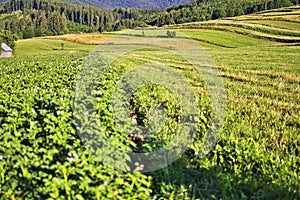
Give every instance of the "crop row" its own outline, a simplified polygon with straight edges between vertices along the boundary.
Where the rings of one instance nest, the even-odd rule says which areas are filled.
[[[33,56],[2,59],[0,65],[0,90],[1,94],[0,101],[0,141],[1,145],[0,150],[0,193],[3,198],[16,198],[29,199],[33,198],[50,199],[148,199],[152,196],[168,197],[160,187],[160,183],[153,184],[151,176],[142,174],[137,170],[147,166],[139,165],[132,169],[134,173],[127,173],[113,168],[95,158],[85,142],[100,142],[93,130],[83,128],[91,125],[92,121],[75,121],[79,119],[74,110],[74,91],[77,79],[77,75],[80,71],[87,55],[83,53],[76,54],[42,55],[37,58]],[[125,71],[138,65],[149,63],[151,59],[165,53],[155,50],[149,50],[145,52],[136,52],[125,58],[120,58],[102,74],[97,81],[97,86],[92,92],[95,96],[95,103],[97,123],[101,124],[101,130],[117,148],[138,153],[154,151],[168,145],[177,133],[178,125],[181,120],[181,107],[172,92],[157,84],[149,84],[137,90],[128,102],[131,114],[127,115],[137,126],[135,135],[130,135],[117,124],[113,115],[112,98],[116,85]],[[171,55],[167,54],[159,61],[171,67],[179,63],[182,67],[177,69],[197,88],[204,87],[192,71],[188,70],[189,64],[183,63],[182,58],[176,56],[169,60]],[[166,114],[165,124],[157,135],[146,138],[141,127],[147,127],[156,117],[152,110],[154,104],[163,110]],[[199,128],[199,133],[204,133],[208,119],[208,112],[200,117],[204,122]],[[194,145],[187,154],[192,157],[198,148],[197,139]],[[203,113],[208,108],[209,102],[208,99],[200,105]],[[209,98],[202,90],[201,95],[203,100]],[[131,56],[144,57],[139,62]],[[90,139],[82,138],[82,132]],[[108,155],[102,150],[101,155]],[[124,161],[127,158],[118,158]]]
[[[255,31],[245,30],[242,28],[229,28],[222,26],[217,26],[220,24],[215,24],[217,25],[209,26],[196,26],[198,25],[181,26],[173,27],[176,28],[197,29],[205,29],[222,31],[236,33],[238,34],[250,36],[259,39],[269,40],[271,41],[287,43],[295,43],[300,42],[300,39],[297,37],[288,37],[272,35],[259,32]]]
[[[231,27],[235,27],[244,29],[254,31],[276,35],[291,36],[300,37],[300,32],[298,31],[287,30],[283,29],[275,28],[257,24],[253,25],[255,24],[239,23],[230,23],[222,22],[220,23],[202,23],[201,26],[220,26]]]
[[[149,197],[151,179],[137,172],[132,174],[117,171],[96,160],[83,144],[77,133],[72,108],[73,86],[75,82],[77,73],[82,65],[85,54],[41,56],[37,58],[32,56],[19,58],[3,59],[0,64],[0,121],[1,125],[0,132],[0,196],[5,199],[67,199],[84,199],[123,198],[144,199]]]
[[[155,172],[142,174],[136,170],[132,173],[123,172],[112,168],[95,158],[84,142],[96,143],[97,139],[91,130],[86,130],[91,141],[84,141],[77,132],[90,125],[93,121],[76,122],[73,97],[77,78],[87,55],[82,53],[59,55],[21,56],[16,58],[0,60],[0,143],[0,196],[4,199],[14,198],[29,199],[164,199],[197,199],[225,198],[238,199],[247,197],[268,199],[275,198],[287,198],[296,199],[299,194],[299,118],[299,82],[297,65],[299,62],[298,47],[261,48],[237,48],[209,50],[217,63],[226,88],[228,100],[226,121],[215,148],[205,157],[201,158],[198,153],[210,119],[210,100],[201,77],[183,58],[158,49],[144,49],[119,58],[99,77],[92,92],[95,96],[96,122],[100,124],[100,129],[116,147],[137,153],[153,151],[166,146],[174,137],[180,121],[182,107],[176,99],[174,93],[158,84],[149,84],[136,90],[125,105],[131,111],[127,117],[138,127],[133,127],[137,134],[129,135],[116,124],[112,102],[116,84],[120,83],[124,74],[137,66],[149,64],[154,61],[172,68],[183,76],[191,85],[199,99],[200,121],[195,141],[175,163]],[[144,135],[140,127],[151,125],[151,121],[157,117],[162,107],[166,115],[165,126],[155,135]],[[138,78],[147,75],[147,71],[139,71]],[[162,75],[163,71],[157,70],[155,75]],[[153,105],[159,109],[153,111]],[[143,168],[139,162],[137,168]],[[103,156],[108,153],[102,151]]]

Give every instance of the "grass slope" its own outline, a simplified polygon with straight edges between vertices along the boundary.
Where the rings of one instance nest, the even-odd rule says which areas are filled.
[[[52,53],[58,54],[62,53],[87,52],[91,51],[93,49],[93,45],[88,45],[65,41],[64,40],[60,38],[52,39],[46,39],[34,38],[32,39],[20,40],[16,42],[16,46],[15,50],[14,55],[22,55],[43,54],[54,54]],[[64,48],[62,51],[62,42],[64,44]]]
[[[273,10],[266,12],[250,15],[204,22],[196,22],[179,25],[168,26],[167,28],[176,29],[192,38],[200,41],[204,46],[208,46],[204,43],[213,44],[217,46],[222,46],[231,48],[238,47],[268,45],[280,45],[283,43],[295,44],[300,42],[299,15],[300,17],[299,7],[291,7],[287,9],[291,12],[284,12],[285,15],[281,14],[280,9]],[[286,10],[287,8],[281,9]]]

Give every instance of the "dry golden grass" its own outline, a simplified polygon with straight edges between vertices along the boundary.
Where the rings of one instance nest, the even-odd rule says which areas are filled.
[[[106,41],[109,37],[108,35],[98,34],[67,34],[65,35],[55,36],[51,36],[41,37],[39,38],[45,39],[60,40],[77,43],[82,44],[96,45],[101,44]]]
[[[116,37],[112,37],[108,39],[104,42],[101,44],[116,45],[144,45],[145,47],[149,47],[151,46],[166,49],[178,50],[195,49],[203,49],[198,43],[192,40],[186,39],[181,38],[181,39],[176,38],[172,38],[152,37],[138,37],[126,35]]]

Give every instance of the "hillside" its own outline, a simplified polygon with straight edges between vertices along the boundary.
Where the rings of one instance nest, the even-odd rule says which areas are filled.
[[[218,20],[200,21],[157,28],[148,28],[115,32],[87,34],[73,34],[17,40],[14,57],[0,59],[0,199],[89,199],[93,200],[104,199],[188,199],[300,199],[300,162],[299,158],[300,146],[300,59],[299,55],[300,49],[300,6],[272,10],[236,17],[229,17]],[[119,148],[114,152],[152,152],[170,144],[187,118],[184,114],[184,103],[180,102],[177,89],[186,89],[190,86],[195,93],[199,112],[192,118],[198,122],[193,142],[179,159],[159,170],[145,173],[139,171],[148,164],[138,162],[132,163],[127,156],[112,157],[113,152],[100,149],[106,142],[97,137],[103,133],[113,145],[112,149]],[[205,156],[201,156],[202,150],[208,149],[203,144],[213,126],[214,112],[213,96],[207,86],[212,83],[214,90],[217,86],[215,82],[207,83],[205,77],[211,75],[213,70],[219,70],[215,78],[222,78],[227,99],[221,107],[226,106],[226,118],[214,146]],[[117,116],[118,110],[114,108],[117,97],[126,94],[117,90],[124,80],[128,80],[130,72],[136,84],[145,84],[134,89],[125,81],[124,89],[132,91],[132,95],[120,102],[130,111]],[[123,172],[100,160],[93,153],[96,148],[101,156],[106,154],[111,163],[120,158],[119,164],[128,163],[134,165],[134,172]],[[184,57],[182,48],[193,49],[187,54],[196,59],[201,59],[199,65],[212,70],[201,73]],[[141,44],[140,48],[124,53],[121,48],[118,58],[118,44],[136,45]],[[174,82],[178,88],[165,86],[173,77],[174,72],[189,84]],[[143,136],[146,125],[155,125],[156,120],[160,126],[141,140],[135,136]],[[116,59],[105,68],[99,55],[107,53]],[[95,99],[84,98],[85,91],[77,92],[84,85]],[[124,123],[128,120],[130,124],[127,128],[117,121],[120,116],[124,116]],[[177,38],[166,38],[167,29],[177,34]],[[84,79],[86,74],[95,74],[95,81],[91,84],[90,79]],[[145,71],[137,69],[148,69],[152,62],[155,66],[154,70]],[[82,116],[76,115],[78,108],[84,108]],[[188,37],[193,38],[192,47],[186,43]],[[144,82],[145,74],[150,76],[151,82]],[[173,149],[181,148],[186,144],[180,139],[181,143]],[[198,44],[203,53],[194,51]],[[160,82],[154,82],[156,77],[163,77]],[[95,69],[100,69],[102,73],[96,73]],[[217,99],[223,98],[218,92]],[[75,101],[81,96],[83,101]],[[164,158],[168,158],[171,153],[167,153]],[[90,110],[94,104],[95,112]],[[9,17],[9,13],[0,17]],[[89,66],[91,70],[82,70]],[[96,144],[90,149],[89,144]],[[96,127],[90,127],[96,122]],[[76,107],[76,102],[81,106]]]
[[[159,7],[161,8],[166,7],[170,7],[174,5],[179,5],[193,0],[113,0],[115,1],[107,0],[63,0],[66,1],[77,3],[81,3],[83,4],[95,6],[108,9],[112,9],[117,7],[130,8],[152,8]]]
[[[98,32],[118,30],[122,28],[132,28],[140,25],[139,22],[129,18],[125,19],[121,17],[118,13],[110,10],[106,10],[95,7],[68,3],[56,0],[15,0],[4,3],[0,5],[0,29],[9,31],[15,34],[20,38],[28,38],[49,35],[59,35],[68,33],[91,32]]]
[[[299,3],[300,0],[226,0],[216,1],[212,0],[204,1],[200,0],[167,8],[150,8],[146,9],[130,8],[117,8],[113,10],[106,10],[98,7],[69,3],[57,0],[11,0],[11,1],[0,4],[0,26],[1,30],[5,30],[17,35],[20,38],[27,38],[51,35],[59,35],[69,33],[113,31],[130,28],[150,26],[161,26],[173,24],[180,24],[188,22],[203,21],[220,18],[238,16],[280,7],[290,6]]]
[[[232,48],[236,48],[245,46],[274,45],[300,45],[300,6],[295,6],[286,8],[270,10],[250,15],[241,16],[232,18],[227,18],[220,20],[213,20],[202,22],[184,23],[186,24],[166,26],[168,28],[177,30],[200,42],[205,45]]]

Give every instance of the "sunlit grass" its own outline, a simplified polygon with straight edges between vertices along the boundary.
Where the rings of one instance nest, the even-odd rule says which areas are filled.
[[[172,199],[242,199],[246,197],[256,199],[297,199],[300,193],[299,163],[300,141],[300,76],[299,57],[300,47],[293,43],[288,45],[266,39],[260,39],[245,35],[218,30],[195,29],[174,29],[178,37],[187,36],[198,40],[197,44],[202,45],[207,51],[219,70],[219,76],[223,78],[227,97],[227,118],[216,146],[205,158],[199,158],[194,150],[202,147],[196,142],[179,160],[167,167],[158,171],[146,174],[154,178],[151,184],[152,195]],[[61,54],[67,54],[72,53],[71,65],[77,66],[77,55],[83,62],[85,55],[76,52],[89,52],[97,45],[83,45],[88,44],[104,43],[108,44],[119,43],[129,44],[135,42],[143,47],[118,58],[114,63],[117,67],[128,69],[153,62],[160,63],[181,73],[192,86],[199,99],[199,105],[208,106],[208,95],[201,75],[186,60],[177,55],[172,55],[171,51],[165,51],[158,47],[166,45],[170,49],[180,49],[189,48],[181,43],[179,38],[172,43],[165,38],[167,29],[157,30],[140,30],[124,31],[117,34],[111,33],[104,35],[69,35],[38,39],[21,40],[17,42],[15,55],[19,55],[18,59],[28,62],[32,59],[30,66],[34,68],[38,59],[30,56],[32,54],[49,54],[50,61],[55,54],[60,58],[64,58]],[[241,17],[225,21],[232,23],[258,24],[288,30],[299,30],[298,23],[274,20],[269,20],[271,14],[261,14]],[[107,78],[116,79],[121,71],[107,72]],[[105,79],[106,84],[102,85],[104,89],[114,82]],[[155,46],[149,49],[142,45],[148,42]],[[105,50],[113,52],[112,49],[99,47],[99,51]],[[41,55],[39,59],[45,59],[48,55]],[[116,38],[106,40],[110,35]],[[285,18],[291,20],[291,14]],[[7,59],[3,59],[3,63],[10,61]],[[147,96],[140,95],[141,100]],[[61,43],[65,43],[62,50]],[[76,76],[75,71],[71,78]],[[204,109],[206,113],[210,109]],[[162,91],[157,88],[156,92]],[[209,112],[204,115],[209,116]]]
[[[56,36],[52,36],[40,37],[43,39],[60,40],[76,43],[81,44],[95,45],[103,43],[108,37],[108,35],[100,34],[67,34],[65,35]]]
[[[93,45],[77,44],[78,43],[69,42],[62,40],[44,39],[34,38],[32,39],[20,40],[16,42],[16,48],[14,54],[15,55],[22,55],[43,54],[48,54],[59,53],[57,54],[65,53],[86,52],[87,52],[91,51],[94,47]]]

